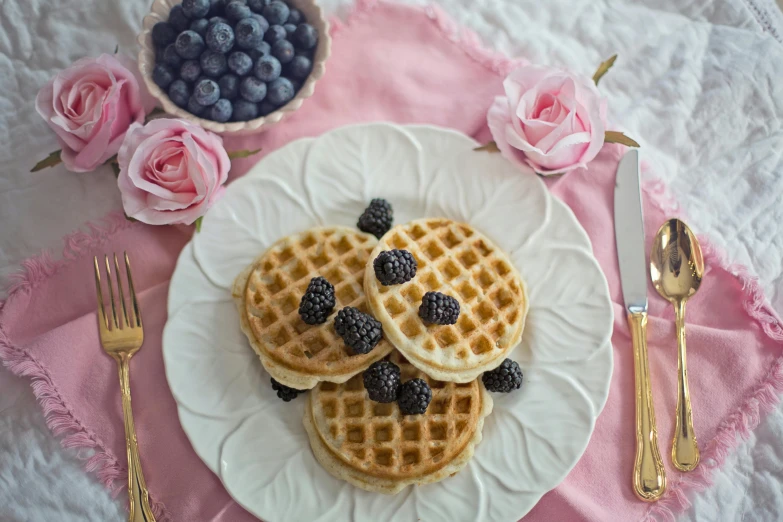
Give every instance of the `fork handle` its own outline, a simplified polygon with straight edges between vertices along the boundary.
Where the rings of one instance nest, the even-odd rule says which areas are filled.
[[[130,503],[129,522],[156,522],[149,503],[149,497],[141,466],[132,411],[129,374],[131,356],[126,354],[118,354],[116,358],[118,365],[124,422],[128,468],[128,490]]]

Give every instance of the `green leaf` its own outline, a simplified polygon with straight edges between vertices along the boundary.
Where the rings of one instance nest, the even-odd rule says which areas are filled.
[[[617,53],[608,59],[602,62],[594,74],[592,78],[595,84],[598,85],[599,81],[609,70],[614,64],[617,58]]]
[[[45,159],[40,161],[32,168],[30,172],[37,172],[46,168],[52,167],[61,163],[61,150],[57,150],[49,154]]]
[[[618,131],[606,131],[605,136],[604,143],[618,143],[630,147],[634,147],[638,148],[640,146],[636,141],[629,137]]]
[[[113,160],[110,164],[114,173],[115,177],[118,177],[120,173],[120,168],[118,162],[114,161]]]
[[[261,148],[253,150],[243,150],[228,152],[228,156],[230,160],[237,159],[245,158],[258,153],[262,150]]]
[[[145,123],[146,123],[157,117],[157,116],[165,114],[165,112],[162,108],[158,107],[156,107],[146,116]]]
[[[196,233],[200,233],[202,224],[203,220],[203,216],[199,216],[194,222],[195,229]]]
[[[477,151],[484,151],[492,153],[496,153],[501,151],[500,150],[497,145],[495,141],[490,141],[484,145],[477,147],[472,150]]]
[[[117,54],[119,50],[119,47],[118,43],[115,47],[114,54]]]

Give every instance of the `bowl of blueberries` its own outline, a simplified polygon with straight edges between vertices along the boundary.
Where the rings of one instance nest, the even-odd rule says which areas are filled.
[[[315,0],[154,0],[151,11],[143,20],[143,29],[138,38],[141,49],[138,62],[140,71],[151,94],[158,99],[165,112],[191,121],[211,131],[222,134],[248,134],[257,132],[283,119],[301,106],[304,100],[313,94],[316,82],[323,76],[331,44],[327,22]]]

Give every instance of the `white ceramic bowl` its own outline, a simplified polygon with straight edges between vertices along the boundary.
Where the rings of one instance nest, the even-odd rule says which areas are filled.
[[[152,79],[152,72],[155,65],[155,50],[151,34],[153,26],[159,21],[167,21],[170,10],[175,5],[179,4],[182,0],[154,0],[150,13],[144,17],[141,32],[137,38],[140,48],[138,59],[138,66],[149,92],[158,100],[166,113],[188,120],[215,133],[238,135],[260,132],[275,123],[279,122],[298,109],[306,99],[314,93],[316,82],[324,75],[326,58],[330,55],[331,41],[329,33],[329,25],[320,8],[313,0],[287,0],[289,4],[301,11],[307,22],[314,26],[318,32],[319,38],[313,60],[313,68],[310,74],[292,100],[274,112],[262,117],[247,121],[221,123],[197,117],[174,104],[167,95]]]

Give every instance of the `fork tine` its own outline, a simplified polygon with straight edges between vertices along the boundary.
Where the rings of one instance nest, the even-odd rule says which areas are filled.
[[[99,321],[101,321],[104,327],[108,329],[109,327],[105,313],[105,310],[103,302],[101,283],[100,272],[97,256],[94,256],[95,284],[96,284],[97,304]]]
[[[119,298],[121,305],[122,314],[120,319],[124,321],[124,326],[131,326],[128,316],[123,289],[122,278],[116,253],[113,254],[114,260],[115,273],[117,278],[117,283]]]
[[[105,255],[105,262],[107,273],[107,280],[110,296],[111,307],[114,324],[114,328],[119,328],[119,325],[116,311],[116,307],[114,297],[113,285],[111,273],[111,269],[109,260],[108,255]]]
[[[142,325],[142,320],[133,283],[131,271],[131,267],[128,255],[126,251],[124,253],[124,257],[126,268],[131,303],[134,314],[134,326],[141,327]]]

